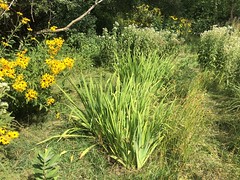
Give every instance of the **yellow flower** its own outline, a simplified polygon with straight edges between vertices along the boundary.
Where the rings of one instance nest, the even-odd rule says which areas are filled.
[[[4,135],[6,133],[6,129],[4,128],[0,128],[0,135]]]
[[[57,26],[53,26],[49,28],[51,29],[50,30],[54,32],[55,30],[56,32]]]
[[[48,45],[49,51],[48,51],[50,55],[56,55],[61,48],[63,44],[64,40],[60,37],[61,38],[55,38],[52,40],[46,40],[46,44]]]
[[[60,113],[58,113],[60,112],[56,113],[56,118],[59,119],[60,119]]]
[[[27,30],[31,32],[32,31],[34,30],[30,27],[28,27]]]
[[[52,105],[55,101],[55,99],[53,98],[48,98],[47,101],[47,105]]]
[[[65,63],[58,60],[52,59],[48,59],[47,58],[46,63],[49,67],[54,75],[57,75],[58,74],[66,68]]]
[[[38,42],[39,41],[35,38],[37,37],[31,37],[31,40],[34,41]]]
[[[9,131],[7,134],[9,138],[14,139],[14,138],[18,138],[19,137],[19,133],[16,131]]]
[[[0,62],[1,70],[0,68],[1,72],[1,77],[6,76],[10,78],[14,78],[15,76],[15,71],[14,67],[16,66],[15,62],[6,60],[7,59],[1,58],[0,57]]]
[[[179,19],[175,16],[171,16],[169,17],[175,21]]]
[[[63,60],[63,61],[66,66],[70,69],[72,68],[74,64],[74,60],[72,58],[68,58],[68,57]]]
[[[24,69],[27,67],[30,60],[30,58],[25,56],[25,55],[27,51],[27,49],[26,49],[22,51],[17,53],[16,56],[17,56],[15,64],[17,65],[15,66],[19,66]]]
[[[0,8],[4,10],[9,10],[9,8],[8,4],[4,3],[5,2],[0,2]]]
[[[14,79],[15,77],[15,69],[11,68],[7,69],[4,69],[4,75],[7,77]]]
[[[22,81],[24,79],[24,75],[22,74],[20,74],[16,77],[16,81]]]
[[[28,65],[30,58],[28,57],[23,57],[21,58],[17,58],[16,61],[16,65],[20,66],[22,69],[26,69],[26,68]]]
[[[13,89],[14,89],[19,92],[24,92],[22,91],[26,90],[27,86],[27,83],[24,81],[17,81],[12,85]]]
[[[17,12],[17,15],[22,16],[23,16],[23,13],[19,12]]]
[[[27,94],[26,92],[25,96],[27,100],[27,101],[31,101],[32,100],[37,99],[38,93],[36,91],[32,89],[28,89]]]
[[[0,143],[3,143],[1,144],[6,145],[10,143],[10,139],[5,136],[0,136]]]
[[[1,42],[3,46],[7,47],[10,46],[7,42],[2,42],[4,41]]]
[[[23,25],[24,24],[28,24],[26,23],[30,22],[30,19],[29,19],[25,17],[23,17],[21,21]]]
[[[54,76],[47,73],[46,73],[43,75],[42,76],[40,83],[40,84],[42,88],[46,88],[52,85],[55,81],[55,80]]]

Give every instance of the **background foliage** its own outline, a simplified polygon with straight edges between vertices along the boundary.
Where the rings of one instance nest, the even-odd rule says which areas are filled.
[[[224,24],[230,20],[232,20],[240,14],[239,0],[210,0],[212,1],[204,0],[199,0],[195,1],[191,0],[162,0],[158,1],[148,0],[138,0],[130,1],[126,0],[122,1],[112,0],[105,0],[100,4],[87,16],[81,21],[72,27],[72,29],[78,32],[94,33],[93,32],[101,33],[103,28],[111,29],[115,21],[126,20],[130,22],[136,21],[139,16],[144,16],[142,25],[146,26],[155,25],[161,23],[164,28],[165,21],[170,16],[185,17],[183,18],[192,19],[194,32],[199,33],[210,28],[213,24]],[[17,11],[21,12],[31,20],[30,26],[36,31],[47,28],[51,25],[55,25],[62,28],[64,26],[87,10],[94,2],[94,0],[87,1],[81,0],[73,0],[69,1],[65,0],[54,0],[50,1],[44,0],[40,1],[40,0],[31,1],[20,0],[14,2],[9,11],[5,12],[3,16],[1,12],[0,18],[4,20],[0,22],[0,33],[2,37],[4,37],[11,32],[17,21]],[[22,35],[27,33],[26,29],[21,31],[17,34]]]

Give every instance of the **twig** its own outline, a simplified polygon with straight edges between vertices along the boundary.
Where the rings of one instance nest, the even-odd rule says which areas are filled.
[[[52,32],[50,33],[54,32],[57,33],[55,32],[60,32],[69,30],[72,25],[80,21],[81,20],[93,10],[97,5],[103,1],[104,0],[96,0],[94,5],[93,5],[85,12],[80,16],[77,18],[73,20],[66,26],[62,28],[59,28],[54,31],[53,31],[49,29],[44,29],[37,32],[35,33],[37,34],[48,33]]]
[[[34,2],[33,1],[35,0],[32,0],[31,7],[31,17],[33,22],[35,22],[33,14],[33,6]]]

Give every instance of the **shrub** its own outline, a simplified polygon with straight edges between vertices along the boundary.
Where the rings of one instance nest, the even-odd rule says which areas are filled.
[[[153,28],[139,28],[135,26],[131,25],[120,30],[117,22],[113,28],[112,32],[108,32],[106,28],[104,31],[103,36],[101,36],[102,40],[102,44],[100,53],[98,61],[104,65],[112,65],[115,61],[115,54],[121,54],[126,52],[130,50],[132,54],[137,51],[146,54],[150,53],[153,51],[157,51],[158,54],[161,55],[169,53],[177,49],[178,45],[182,43],[183,39],[178,38],[178,35],[169,31],[165,30],[157,31]]]
[[[160,9],[156,7],[153,8],[146,4],[142,4],[134,8],[134,11],[130,13],[129,12],[126,19],[117,18],[120,24],[120,25],[125,27],[131,25],[135,25],[138,27],[151,27],[158,28],[160,31],[162,24],[162,15]]]
[[[236,31],[231,27],[213,27],[213,29],[205,32],[201,34],[201,40],[198,55],[198,61],[202,68],[208,70],[213,71],[218,78],[218,82],[223,82],[223,84],[228,85],[231,83],[237,83],[240,74],[239,70],[240,66],[240,48],[239,43],[240,37],[237,31]]]
[[[161,54],[168,52],[175,48],[176,48],[176,46],[182,43],[182,39],[178,38],[177,34],[171,32],[166,30],[157,31],[152,28],[138,28],[134,26],[129,26],[125,28],[124,28],[119,39],[122,45],[121,47],[126,49],[130,47],[133,51],[133,49],[141,51],[143,53],[148,53],[152,51],[156,50]]]
[[[94,34],[88,35],[84,33],[74,32],[75,33],[70,33],[68,38],[66,41],[66,42],[68,46],[77,50],[79,54],[85,58],[92,58],[98,55],[100,51],[101,43],[99,36],[98,36]]]
[[[190,20],[186,18],[174,16],[169,16],[165,21],[164,29],[166,29],[175,33],[179,35],[178,36],[186,38],[191,34],[192,30],[192,24],[191,20]]]
[[[6,100],[9,104],[9,108],[13,113],[16,118],[21,118],[33,113],[37,113],[43,110],[42,112],[50,107],[55,102],[55,98],[52,92],[51,87],[55,82],[57,77],[61,74],[63,70],[67,69],[71,69],[73,66],[74,60],[68,57],[64,57],[59,61],[56,55],[61,48],[64,41],[62,38],[55,38],[52,40],[47,40],[45,41],[47,48],[44,49],[48,52],[39,56],[40,55],[32,54],[33,57],[28,56],[26,49],[16,53],[15,58],[13,59],[0,58],[0,63],[1,71],[0,76],[1,80],[9,83],[11,87]]]

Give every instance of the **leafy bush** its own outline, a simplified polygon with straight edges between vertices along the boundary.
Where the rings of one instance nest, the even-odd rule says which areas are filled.
[[[162,15],[160,9],[156,7],[153,8],[146,4],[143,4],[136,7],[135,7],[133,11],[128,13],[126,19],[119,18],[118,21],[120,24],[120,26],[124,26],[125,27],[131,25],[135,25],[138,27],[152,27],[156,28],[160,30],[162,26]]]
[[[166,29],[175,33],[179,35],[178,36],[186,38],[190,35],[191,35],[192,29],[192,24],[191,20],[190,20],[186,18],[174,16],[168,16],[170,17],[166,19],[164,24],[164,29]]]
[[[165,30],[157,31],[153,28],[139,28],[135,26],[131,25],[122,29],[119,28],[118,23],[115,23],[115,27],[113,28],[112,32],[108,32],[108,30],[104,29],[103,37],[101,35],[102,41],[101,50],[98,59],[99,64],[108,65],[112,65],[115,61],[115,54],[123,54],[130,49],[131,53],[138,52],[145,54],[147,54],[153,51],[157,51],[158,54],[161,55],[169,53],[177,49],[178,45],[182,43],[183,39],[178,38],[178,35],[169,31]]]
[[[60,75],[64,69],[71,69],[73,66],[74,60],[68,57],[62,58],[62,60],[58,60],[56,56],[58,52],[61,48],[64,41],[62,38],[55,38],[52,40],[46,40],[45,52],[48,51],[48,53],[42,54],[38,57],[40,55],[32,54],[32,58],[29,57],[26,49],[22,51],[16,53],[15,58],[8,60],[5,58],[0,58],[0,64],[1,70],[0,77],[2,81],[8,82],[11,86],[9,93],[8,92],[9,96],[5,99],[9,104],[9,110],[13,112],[13,114],[16,118],[20,118],[28,115],[33,113],[37,113],[41,110],[45,110],[51,106],[55,102],[55,98],[51,91],[51,87],[55,82],[56,77]]]
[[[157,50],[159,54],[163,54],[170,51],[183,42],[183,40],[178,38],[177,34],[165,30],[157,31],[152,28],[138,28],[134,26],[129,26],[123,29],[120,37],[119,38],[120,43],[121,42],[122,46],[121,46],[124,50],[129,48],[141,51],[143,53],[148,53],[154,50]]]
[[[68,46],[77,50],[79,54],[85,58],[91,58],[95,57],[99,54],[101,45],[101,40],[98,36],[94,34],[88,35],[84,33],[74,32],[72,34],[72,32],[67,36],[69,36],[66,41],[66,42]]]
[[[213,71],[218,78],[218,82],[223,82],[223,84],[228,85],[231,83],[237,83],[240,76],[239,67],[240,69],[240,48],[239,43],[240,37],[238,32],[231,27],[213,27],[213,29],[205,32],[201,34],[201,40],[198,55],[198,61],[203,69],[207,69]]]

